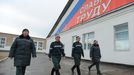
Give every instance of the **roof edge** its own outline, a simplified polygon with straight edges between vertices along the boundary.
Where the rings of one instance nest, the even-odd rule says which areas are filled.
[[[66,5],[65,7],[58,18],[50,32],[47,37],[47,38],[50,37],[56,28],[63,17],[66,13],[69,8],[74,0],[69,0]]]

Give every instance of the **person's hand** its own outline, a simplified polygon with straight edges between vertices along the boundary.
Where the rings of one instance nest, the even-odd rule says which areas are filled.
[[[7,58],[13,59],[13,57],[9,57]]]
[[[35,58],[38,56],[34,55],[31,57]]]
[[[33,59],[34,58],[38,57],[36,55],[32,55]]]
[[[32,57],[35,58],[37,57]]]
[[[50,59],[49,57],[49,61],[52,61],[51,57]]]

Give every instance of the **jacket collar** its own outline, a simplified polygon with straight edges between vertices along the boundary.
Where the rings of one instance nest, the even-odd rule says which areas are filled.
[[[24,39],[29,39],[27,40],[31,39],[29,35],[26,37],[25,37],[22,35],[20,35],[19,38]]]
[[[99,44],[93,44],[93,46],[98,47],[99,47]]]

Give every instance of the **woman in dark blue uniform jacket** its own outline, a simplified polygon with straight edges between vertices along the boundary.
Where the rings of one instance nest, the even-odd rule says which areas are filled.
[[[80,42],[80,37],[78,35],[76,38],[76,42],[73,43],[72,54],[73,59],[74,57],[74,63],[75,63],[73,67],[71,68],[72,72],[73,73],[74,73],[74,69],[77,68],[77,71],[78,75],[81,75],[80,68],[81,55],[82,56],[84,57],[83,49],[82,48],[82,44]]]
[[[51,43],[50,48],[49,55],[48,55],[51,61],[51,58],[54,66],[52,69],[51,74],[52,75],[54,75],[54,72],[56,72],[56,75],[60,75],[59,69],[62,68],[60,66],[60,62],[62,55],[64,58],[65,54],[64,51],[64,47],[60,40],[60,36],[56,36],[55,40],[56,38],[56,41]]]

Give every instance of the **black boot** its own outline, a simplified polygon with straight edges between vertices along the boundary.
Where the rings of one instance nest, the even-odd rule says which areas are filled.
[[[95,63],[91,64],[88,68],[90,73],[91,68],[97,63]]]
[[[81,75],[80,67],[78,65],[77,67],[77,71],[78,75]]]
[[[97,72],[97,75],[102,75],[102,73],[101,72]]]
[[[90,65],[88,68],[88,69],[90,73],[91,68]]]
[[[74,73],[74,69],[76,68],[75,64],[71,69],[72,73]]]
[[[60,74],[59,70],[56,70],[56,75],[60,75]]]
[[[54,75],[55,69],[53,68],[51,72],[51,75]]]
[[[97,75],[102,75],[101,71],[100,73],[99,61],[96,65],[97,73]]]

